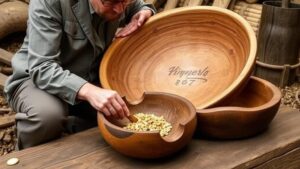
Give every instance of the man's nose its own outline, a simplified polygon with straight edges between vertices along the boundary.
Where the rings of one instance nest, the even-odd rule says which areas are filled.
[[[119,14],[123,13],[124,9],[124,4],[122,2],[118,2],[120,3],[115,4],[113,8],[114,11]]]

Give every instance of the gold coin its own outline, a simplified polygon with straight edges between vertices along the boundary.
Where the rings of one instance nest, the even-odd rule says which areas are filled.
[[[11,159],[7,160],[7,165],[12,166],[12,165],[16,165],[19,161],[19,159],[17,158],[9,158]]]

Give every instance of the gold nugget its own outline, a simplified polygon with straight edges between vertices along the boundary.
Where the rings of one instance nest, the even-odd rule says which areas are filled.
[[[165,120],[163,116],[160,116],[160,117],[153,114],[138,113],[134,115],[138,120],[136,123],[130,123],[126,126],[124,128],[129,130],[138,131],[159,131],[159,132],[162,137],[168,135],[172,128],[171,124]]]

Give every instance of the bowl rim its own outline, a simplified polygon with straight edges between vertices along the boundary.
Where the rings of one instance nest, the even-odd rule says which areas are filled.
[[[269,88],[272,91],[273,95],[271,99],[267,102],[266,103],[256,107],[255,108],[251,107],[252,108],[248,107],[230,106],[223,106],[205,109],[199,110],[197,108],[197,114],[213,113],[217,113],[220,111],[229,111],[236,112],[234,111],[249,113],[258,112],[258,111],[267,109],[279,103],[280,103],[282,94],[278,87],[275,86],[275,85],[268,81],[260,78],[259,77],[251,76],[249,80],[253,80],[262,84]]]
[[[144,25],[139,31],[140,31],[146,26],[150,25],[163,18],[168,16],[177,15],[181,13],[189,12],[196,11],[194,12],[201,11],[212,11],[222,13],[231,17],[241,24],[240,24],[246,31],[250,46],[249,51],[249,56],[242,70],[239,74],[237,78],[222,92],[209,101],[205,103],[200,106],[194,105],[197,110],[206,108],[216,104],[221,101],[229,95],[238,88],[241,87],[241,82],[247,80],[251,74],[252,70],[254,69],[256,57],[257,47],[257,42],[255,33],[251,26],[243,17],[236,13],[230,10],[218,7],[210,6],[196,6],[192,7],[184,7],[172,9],[159,13],[149,18],[147,22]],[[112,89],[112,87],[109,83],[107,74],[106,69],[108,65],[108,61],[110,60],[111,54],[116,48],[126,42],[126,40],[133,36],[127,36],[129,37],[119,38],[113,41],[110,47],[108,48],[103,57],[100,65],[99,72],[100,80],[102,87]]]

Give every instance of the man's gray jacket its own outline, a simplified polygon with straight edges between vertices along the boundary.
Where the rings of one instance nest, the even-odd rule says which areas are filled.
[[[97,41],[93,33],[92,21],[89,4],[89,0],[31,0],[29,7],[29,16],[27,28],[27,34],[21,48],[15,55],[12,60],[13,74],[7,79],[4,91],[6,98],[10,102],[14,92],[21,83],[31,78],[35,85],[39,88],[57,96],[63,100],[71,104],[76,104],[76,94],[84,83],[88,82],[97,83],[99,78],[98,73],[99,64],[106,48],[112,41],[118,27],[128,22],[133,14],[142,9],[148,8],[153,11],[152,5],[146,4],[141,0],[136,0],[136,2],[128,7],[120,19],[106,24],[106,28],[104,33],[105,37],[105,46],[97,45]]]

